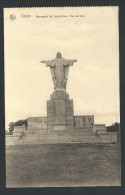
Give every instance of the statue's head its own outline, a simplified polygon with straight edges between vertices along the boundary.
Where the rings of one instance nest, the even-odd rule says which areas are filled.
[[[57,58],[62,58],[62,56],[60,52],[57,52],[56,57]]]

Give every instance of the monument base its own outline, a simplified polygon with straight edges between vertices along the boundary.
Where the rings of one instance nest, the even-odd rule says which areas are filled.
[[[69,100],[69,96],[66,92],[65,90],[57,90],[59,91],[54,91],[52,95],[51,96],[51,100],[48,100],[47,103],[47,118],[48,132],[61,131],[69,130],[73,130],[74,128],[74,117],[73,104],[73,100]]]

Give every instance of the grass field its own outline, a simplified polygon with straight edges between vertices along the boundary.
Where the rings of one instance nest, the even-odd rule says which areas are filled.
[[[120,185],[120,149],[118,145],[114,144],[101,144],[103,145],[85,144],[43,144],[39,145],[28,145],[6,146],[6,187],[33,187],[56,186],[102,186],[106,185],[109,186]]]

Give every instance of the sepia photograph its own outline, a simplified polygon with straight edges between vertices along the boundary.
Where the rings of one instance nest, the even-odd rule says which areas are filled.
[[[97,6],[95,7],[56,7],[22,8],[4,8],[4,54],[5,98],[5,150],[6,172],[6,188],[51,187],[80,187],[103,186],[121,186],[121,152],[120,129],[120,111],[119,66],[119,6]]]

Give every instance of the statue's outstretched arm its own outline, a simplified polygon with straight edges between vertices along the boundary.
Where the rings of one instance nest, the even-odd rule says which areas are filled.
[[[46,67],[51,66],[51,61],[49,60],[43,60],[39,62],[44,63],[46,64]]]
[[[78,61],[75,59],[74,60],[64,59],[64,66],[73,66],[73,62],[74,63]]]
[[[55,61],[53,60],[45,60],[47,61],[43,60],[39,62],[44,63],[45,63],[47,67],[50,66],[50,67],[54,67],[55,65]]]
[[[73,62],[77,62],[79,60],[74,59]]]
[[[47,63],[46,62],[45,60],[43,60],[39,62],[43,63]]]

